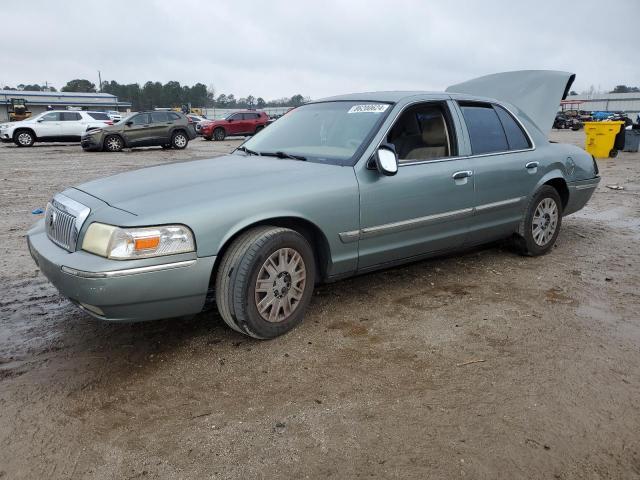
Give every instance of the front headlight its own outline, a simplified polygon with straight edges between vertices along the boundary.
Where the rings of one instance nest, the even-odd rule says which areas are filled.
[[[98,223],[92,223],[88,228],[83,239],[82,248],[84,250],[107,258],[121,260],[154,257],[195,251],[195,242],[193,234],[189,228],[183,225],[169,225],[153,227],[124,228]]]

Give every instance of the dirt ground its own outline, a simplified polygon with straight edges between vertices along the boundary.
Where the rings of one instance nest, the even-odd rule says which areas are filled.
[[[277,478],[315,478],[640,479],[640,154],[621,153],[617,159],[599,160],[603,181],[586,209],[565,219],[554,251],[541,258],[523,258],[502,244],[318,287],[304,323],[292,333],[270,342],[253,341],[226,329],[216,313],[202,314],[193,319],[122,325],[94,321],[61,297],[33,265],[23,235],[37,216],[30,213],[67,186],[120,171],[177,160],[210,157],[230,150],[238,141],[219,143],[195,140],[182,152],[145,149],[117,154],[83,153],[77,145],[46,145],[25,149],[0,144],[0,479]],[[553,139],[583,144],[583,132],[553,132]],[[608,189],[614,183],[625,190]]]

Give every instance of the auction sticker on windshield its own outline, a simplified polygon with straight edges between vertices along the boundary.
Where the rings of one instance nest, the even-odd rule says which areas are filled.
[[[349,109],[347,113],[351,114],[352,113],[381,113],[387,110],[389,106],[388,104],[365,104],[361,105],[355,105]]]

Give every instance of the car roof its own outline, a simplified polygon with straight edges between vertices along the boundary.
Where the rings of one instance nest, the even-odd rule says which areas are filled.
[[[443,92],[421,91],[378,91],[376,92],[369,92],[353,93],[329,97],[324,98],[312,101],[311,103],[331,101],[374,101],[395,103],[406,98],[418,96],[423,96],[438,97],[443,99],[450,98],[449,94]]]

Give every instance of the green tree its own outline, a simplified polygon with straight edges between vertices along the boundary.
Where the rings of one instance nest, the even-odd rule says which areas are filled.
[[[256,101],[256,107],[259,108],[263,108],[266,106],[266,102],[265,101],[262,97],[258,97]]]
[[[92,93],[96,93],[95,84],[85,79],[75,79],[68,82],[61,90],[63,92],[71,92]]]

